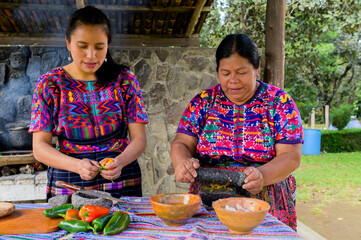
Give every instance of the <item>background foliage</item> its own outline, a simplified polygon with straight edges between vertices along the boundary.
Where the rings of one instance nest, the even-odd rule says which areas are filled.
[[[344,103],[351,105],[353,114],[361,118],[361,76],[360,72],[361,60],[361,20],[361,0],[287,0],[286,20],[285,27],[286,31],[285,90],[292,96],[300,110],[303,120],[307,121],[312,108],[317,108],[316,112],[323,116],[323,107],[328,104],[331,110]],[[265,27],[267,0],[215,0],[200,34],[201,44],[206,47],[217,47],[220,42],[228,33],[245,33],[253,39],[258,46],[260,51],[264,53]]]
[[[341,104],[338,108],[334,109],[331,115],[331,119],[333,126],[334,126],[338,129],[343,129],[351,119],[351,115],[352,105],[345,104]]]

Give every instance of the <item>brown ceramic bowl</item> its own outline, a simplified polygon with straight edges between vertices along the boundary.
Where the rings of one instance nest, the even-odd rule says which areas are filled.
[[[270,207],[269,203],[262,200],[250,198],[238,197],[240,198],[230,198],[220,199],[212,203],[212,205],[219,219],[232,233],[237,234],[248,234],[252,232],[255,228],[263,222]],[[248,211],[244,211],[245,208]],[[231,209],[233,210],[226,210]]]
[[[199,196],[191,194],[185,193],[166,193],[164,194],[159,194],[153,196],[149,199],[154,211],[158,217],[162,219],[167,225],[172,226],[179,226],[184,225],[187,221],[189,219],[194,215],[200,205],[201,199]]]

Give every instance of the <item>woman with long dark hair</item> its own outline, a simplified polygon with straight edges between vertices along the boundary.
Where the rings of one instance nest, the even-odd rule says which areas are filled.
[[[68,65],[56,68],[40,76],[34,91],[30,130],[33,134],[33,148],[35,159],[49,166],[48,173],[47,197],[73,193],[69,190],[55,186],[55,182],[59,180],[82,186],[88,189],[104,190],[110,193],[115,197],[126,196],[141,196],[141,171],[137,159],[145,149],[146,143],[145,125],[148,121],[139,84],[132,72],[127,67],[114,63],[108,48],[111,41],[111,26],[108,18],[102,11],[92,6],[88,6],[74,12],[69,19],[65,38],[71,61]],[[112,158],[104,171],[101,167],[106,158]],[[53,135],[57,135],[58,139],[55,149],[51,144]]]
[[[198,176],[196,170],[201,166],[207,168],[216,168],[242,172],[247,176],[241,189],[237,189],[237,195],[262,199],[270,203],[270,213],[294,229],[297,227],[295,201],[296,183],[292,173],[300,164],[303,140],[302,123],[299,112],[292,98],[283,90],[259,80],[260,60],[256,44],[247,36],[243,34],[232,34],[225,37],[218,47],[216,53],[216,60],[218,76],[220,84],[205,90],[196,95],[189,103],[180,121],[176,136],[171,147],[171,157],[177,181],[191,183],[190,193],[198,193],[210,187],[194,179]],[[228,186],[217,186],[224,190]],[[197,161],[204,159],[207,161]]]

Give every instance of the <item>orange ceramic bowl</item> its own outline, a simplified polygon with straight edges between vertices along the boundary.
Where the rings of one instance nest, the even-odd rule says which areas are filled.
[[[270,207],[269,203],[259,199],[247,198],[240,197],[238,198],[230,198],[220,199],[212,203],[212,205],[219,219],[232,233],[237,234],[248,234],[252,232],[256,227],[262,223],[265,218]],[[245,211],[243,210],[248,209]]]
[[[159,194],[153,196],[149,199],[154,211],[158,217],[162,219],[167,225],[172,226],[179,226],[184,225],[187,221],[189,219],[194,215],[200,205],[201,199],[199,196],[191,194],[185,193],[166,193],[164,194]]]

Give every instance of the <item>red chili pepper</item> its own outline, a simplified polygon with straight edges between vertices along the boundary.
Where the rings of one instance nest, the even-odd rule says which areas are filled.
[[[91,222],[95,219],[104,215],[108,214],[110,210],[107,208],[101,206],[95,205],[85,205],[80,209],[79,214],[80,218],[85,221],[87,222]]]
[[[38,162],[36,162],[32,164],[35,169],[37,169],[40,165],[40,163]]]

